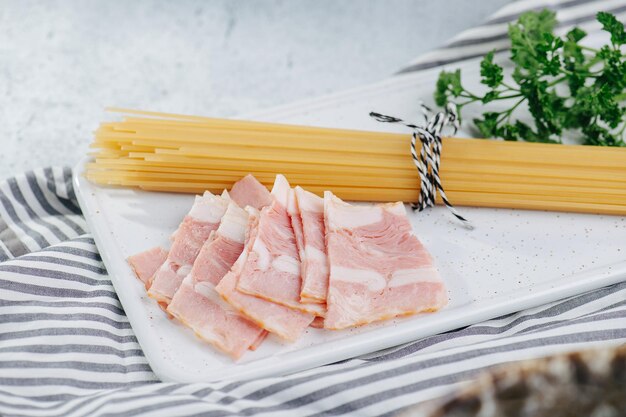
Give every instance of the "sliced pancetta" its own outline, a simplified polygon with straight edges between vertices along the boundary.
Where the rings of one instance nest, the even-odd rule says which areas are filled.
[[[340,329],[399,316],[438,310],[447,303],[447,293],[430,255],[414,235],[402,203],[353,206],[342,201],[327,191],[324,198],[327,250],[330,268],[327,302],[328,311],[324,321],[325,329]]]
[[[298,208],[296,198],[295,189],[291,189],[289,195],[287,209],[292,227],[293,228],[296,246],[302,269],[302,262],[304,258],[304,251],[305,247],[303,229],[303,225]]]
[[[169,252],[161,247],[155,247],[146,251],[130,256],[127,260],[138,279],[142,281],[147,288],[157,270],[165,261]]]
[[[328,277],[329,271],[325,240],[324,211],[324,199],[299,187],[295,187],[295,193],[303,231],[303,250],[301,250],[302,286],[300,295],[302,302],[325,303],[328,289]]]
[[[138,278],[145,284],[149,294],[169,313],[191,329],[201,338],[237,360],[248,350],[256,350],[270,332],[289,341],[295,341],[308,327],[340,329],[409,314],[437,310],[447,304],[447,292],[429,254],[414,235],[402,203],[352,206],[328,192],[321,198],[299,187],[292,189],[284,176],[278,174],[271,193],[252,176],[248,175],[234,185],[231,192],[216,196],[208,192],[197,197],[192,208],[174,234],[170,251],[157,247],[130,257],[128,261]]]
[[[201,249],[194,263],[190,273],[194,283],[208,282],[215,286],[230,269],[241,253],[243,249],[248,218],[248,213],[237,205],[234,201],[230,201],[219,226],[215,233],[205,243]]]
[[[148,295],[163,304],[168,304],[183,280],[191,270],[197,256],[204,243],[217,228],[230,200],[226,196],[217,196],[205,191],[204,196],[197,196],[191,209],[184,219],[175,235],[173,243],[166,260],[157,271],[148,290]]]
[[[168,307],[167,312],[171,314],[182,323],[194,330],[195,334],[235,359],[239,358],[251,347],[257,343],[264,332],[261,328],[244,317],[236,310],[221,299],[210,282],[206,281],[195,286],[192,278],[189,274],[183,281]]]
[[[243,250],[248,219],[248,213],[231,200],[221,220],[219,227],[205,243],[200,251],[188,276],[173,297],[167,311],[183,323],[194,330],[198,336],[237,359],[248,349],[256,349],[264,339],[264,330],[241,315],[219,297],[214,288],[228,272]]]
[[[289,341],[295,341],[304,331],[314,319],[315,315],[290,308],[238,291],[238,283],[241,274],[247,264],[248,259],[257,238],[260,214],[250,206],[245,209],[249,214],[249,220],[246,235],[246,242],[243,251],[231,269],[214,289],[230,304],[261,327]]]
[[[302,280],[300,274],[300,262],[296,243],[296,239],[287,208],[289,203],[289,197],[292,190],[284,176],[278,174],[272,191],[273,201],[271,205],[262,209],[260,213],[256,236],[239,277],[237,289],[242,292],[274,302],[297,310],[322,316],[326,313],[323,306],[318,304],[302,303],[300,299],[300,295]]]
[[[271,204],[272,200],[270,193],[255,177],[249,174],[236,183],[235,183],[230,191],[230,198],[234,201],[242,208],[249,206],[256,208],[258,210]]]

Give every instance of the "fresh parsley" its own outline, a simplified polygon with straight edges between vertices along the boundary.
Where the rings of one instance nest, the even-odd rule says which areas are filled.
[[[434,95],[437,105],[442,106],[449,102],[455,103],[460,114],[462,108],[473,103],[487,104],[499,100],[509,100],[512,104],[508,109],[501,111],[488,111],[473,121],[482,136],[534,142],[560,143],[563,132],[567,130],[577,131],[582,135],[584,144],[606,146],[625,146],[624,137],[626,126],[626,108],[619,105],[626,97],[626,55],[621,51],[626,42],[624,24],[620,22],[611,13],[599,12],[596,16],[604,31],[610,34],[610,43],[599,49],[589,48],[579,43],[587,34],[579,28],[572,29],[563,37],[555,36],[556,17],[554,11],[545,10],[537,12],[529,12],[521,15],[518,21],[509,25],[508,32],[511,43],[511,60],[515,66],[510,81],[505,81],[503,67],[494,62],[494,52],[487,53],[480,65],[481,84],[488,88],[483,95],[470,92],[462,84],[460,70],[440,72]],[[521,106],[526,106],[534,122],[531,126],[515,118],[514,113]]]

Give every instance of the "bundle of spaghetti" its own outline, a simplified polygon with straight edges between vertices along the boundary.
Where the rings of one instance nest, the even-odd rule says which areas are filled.
[[[189,193],[216,192],[228,187],[250,172],[265,185],[270,187],[276,174],[284,174],[292,182],[319,194],[329,189],[342,199],[360,201],[416,201],[419,195],[420,179],[410,155],[410,134],[390,133],[291,125],[118,109],[112,109],[125,114],[120,121],[102,123],[95,133],[91,162],[86,165],[85,177],[98,184],[141,188],[146,190]],[[444,137],[441,161],[441,178],[448,197],[456,205],[618,214],[626,215],[626,148],[615,148],[531,143]]]

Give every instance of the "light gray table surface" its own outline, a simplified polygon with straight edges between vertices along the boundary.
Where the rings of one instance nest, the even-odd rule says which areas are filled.
[[[93,131],[106,116],[103,109],[107,105],[204,115],[229,116],[370,83],[389,76],[413,58],[440,45],[461,30],[477,25],[509,0],[412,0],[313,1],[295,0],[166,1],[76,0],[58,1],[0,0],[0,179],[29,169],[52,165],[74,165],[85,153]]]

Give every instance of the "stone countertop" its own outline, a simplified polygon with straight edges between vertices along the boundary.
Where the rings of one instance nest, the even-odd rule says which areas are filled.
[[[301,0],[147,1],[70,0],[58,1],[0,0],[0,179],[30,169],[52,165],[73,165],[85,154],[92,132],[105,117],[104,106],[114,106],[193,114],[227,116],[324,94],[376,81],[390,75],[416,56],[441,44],[461,30],[474,26],[510,0],[417,0],[307,1]]]

